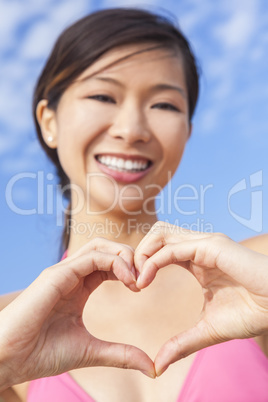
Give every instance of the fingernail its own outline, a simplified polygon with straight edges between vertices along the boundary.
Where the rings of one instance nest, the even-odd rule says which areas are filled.
[[[154,373],[148,372],[141,370],[142,373],[150,378],[154,379],[156,377]]]
[[[162,375],[168,368],[170,366],[166,366],[164,367],[158,371],[157,370],[156,376],[158,377]]]

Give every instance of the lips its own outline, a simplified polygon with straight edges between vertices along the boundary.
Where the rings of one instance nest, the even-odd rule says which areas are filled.
[[[116,153],[116,154],[105,153],[96,155],[95,158],[100,169],[101,170],[115,179],[115,180],[128,183],[138,180],[144,176],[150,169],[152,165],[152,161],[145,157],[138,155],[129,155]]]

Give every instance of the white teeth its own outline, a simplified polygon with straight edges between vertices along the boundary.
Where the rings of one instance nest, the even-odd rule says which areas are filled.
[[[117,162],[117,166],[119,169],[123,169],[124,167],[124,160],[123,159],[119,159]]]
[[[139,170],[139,163],[136,161],[134,161],[133,164],[133,168],[137,170],[138,168]]]
[[[109,165],[110,163],[110,165],[115,167],[117,165],[117,161],[115,157],[113,157],[110,161]]]
[[[132,170],[134,166],[133,162],[131,160],[127,160],[127,162],[126,160],[124,166],[126,170]]]
[[[149,163],[150,162],[145,162],[137,160],[136,161],[130,160],[125,160],[121,158],[119,158],[108,156],[98,156],[98,161],[103,164],[115,170],[119,170],[123,171],[127,170],[128,171],[140,171],[144,170],[148,167]]]
[[[108,156],[104,157],[105,159],[105,163],[109,165],[111,162],[112,158]]]

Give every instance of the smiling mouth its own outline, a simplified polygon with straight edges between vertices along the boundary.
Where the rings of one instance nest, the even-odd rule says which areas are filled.
[[[149,167],[150,167],[152,163],[150,160],[129,158],[125,158],[125,159],[118,157],[107,155],[96,155],[95,158],[96,158],[98,162],[112,170],[124,172],[135,173],[144,171]]]

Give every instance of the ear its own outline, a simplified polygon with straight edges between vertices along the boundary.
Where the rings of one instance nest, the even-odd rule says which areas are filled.
[[[42,99],[38,104],[36,110],[36,117],[40,126],[42,136],[46,144],[51,148],[57,148],[57,133],[56,114],[54,110],[48,108],[47,106],[48,102],[46,99]]]

